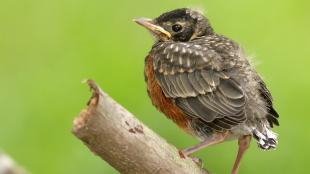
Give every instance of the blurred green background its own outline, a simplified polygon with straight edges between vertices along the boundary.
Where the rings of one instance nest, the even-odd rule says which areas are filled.
[[[88,173],[99,174],[112,174],[118,172],[94,155],[79,141],[71,134],[72,120],[86,104],[90,94],[86,85],[79,82],[86,78],[95,79],[103,89],[137,116],[143,122],[180,149],[198,143],[195,139],[185,134],[155,109],[147,96],[143,75],[144,58],[150,49],[154,39],[143,28],[132,22],[133,17],[155,17],[164,12],[175,8],[192,6],[203,8],[217,32],[226,35],[243,45],[249,55],[256,57],[257,69],[263,76],[275,99],[275,105],[281,116],[280,122],[281,126],[275,130],[281,135],[278,150],[266,152],[257,149],[254,143],[243,161],[240,173],[283,173],[310,173],[308,156],[310,155],[309,114],[310,62],[310,1],[304,0],[251,0],[190,0],[123,1],[117,0],[110,1],[94,0],[1,0],[0,6],[0,147],[31,172],[39,174],[83,174]],[[200,151],[196,155],[204,159],[207,167],[216,173],[229,173],[235,158],[238,142],[232,141]]]

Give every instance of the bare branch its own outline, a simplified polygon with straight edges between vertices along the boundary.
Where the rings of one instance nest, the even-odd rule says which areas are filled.
[[[0,174],[27,174],[27,172],[20,166],[14,162],[12,158],[11,158],[7,155],[0,151]]]
[[[78,117],[74,121],[73,134],[85,143],[90,150],[107,162],[121,173],[128,174],[163,174],[208,174],[206,170],[202,169],[189,158],[184,159],[180,158],[178,151],[175,147],[169,144],[137,119],[128,111],[116,102],[99,88],[93,80],[86,81],[94,93],[88,104],[88,108],[82,111]]]

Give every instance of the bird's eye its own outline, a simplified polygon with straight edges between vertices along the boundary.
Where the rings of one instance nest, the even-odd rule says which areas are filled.
[[[175,24],[172,26],[172,30],[175,32],[178,32],[182,30],[182,26],[179,24]]]

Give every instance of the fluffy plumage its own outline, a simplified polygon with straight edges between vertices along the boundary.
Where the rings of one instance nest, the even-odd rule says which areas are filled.
[[[136,21],[141,25],[147,28],[157,36],[157,40],[146,59],[146,65],[145,74],[148,86],[148,92],[154,105],[169,118],[175,121],[177,124],[188,132],[202,140],[202,143],[192,148],[185,149],[185,153],[190,154],[206,146],[235,138],[239,139],[240,150],[232,173],[237,173],[242,156],[250,141],[249,137],[253,136],[257,141],[259,147],[265,150],[276,148],[277,144],[277,135],[270,130],[275,125],[279,125],[279,116],[273,107],[273,100],[271,95],[265,84],[261,78],[250,64],[242,49],[237,43],[230,39],[214,32],[207,18],[198,12],[188,9],[178,9],[163,14],[151,21],[140,20]],[[246,146],[242,147],[242,142],[245,142]]]
[[[197,135],[201,140],[205,136],[210,136],[214,131],[221,132],[228,130],[233,131],[235,137],[259,132],[266,135],[267,130],[274,125],[279,125],[277,112],[273,108],[271,95],[265,84],[260,77],[249,63],[242,49],[238,44],[226,37],[215,33],[212,28],[207,18],[198,13],[189,9],[177,9],[177,10],[164,14],[155,19],[155,23],[161,26],[166,30],[172,33],[172,39],[168,41],[163,42],[159,40],[153,47],[149,55],[153,58],[153,66],[157,80],[167,98],[171,98],[178,107],[192,119],[191,126],[196,127],[195,123],[199,120],[199,124],[203,124],[205,130],[209,130],[207,134],[197,131]],[[171,32],[171,26],[172,24],[185,22],[183,32],[175,33]],[[187,38],[183,42],[179,37]]]

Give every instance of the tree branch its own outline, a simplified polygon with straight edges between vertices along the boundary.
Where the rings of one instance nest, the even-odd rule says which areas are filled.
[[[93,152],[107,162],[121,173],[128,174],[153,174],[157,173],[174,174],[208,174],[206,170],[202,169],[189,158],[184,159],[180,158],[178,151],[175,147],[169,144],[137,119],[128,111],[116,102],[99,88],[94,81],[88,80],[87,82],[93,92],[92,97],[88,103],[88,108],[83,110],[78,117],[74,120],[73,133],[76,137],[83,141],[86,146]]]
[[[4,153],[0,151],[0,174],[27,174],[26,170],[25,170],[20,166],[14,162],[14,160]]]

